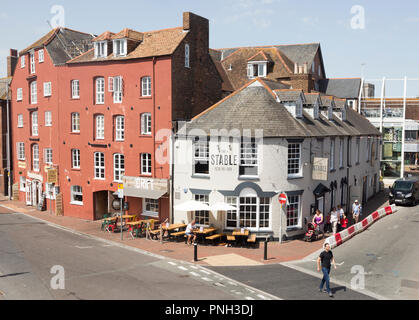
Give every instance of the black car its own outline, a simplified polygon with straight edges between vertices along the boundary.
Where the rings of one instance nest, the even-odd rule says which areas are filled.
[[[402,178],[395,181],[393,185],[390,189],[389,198],[389,203],[391,204],[395,203],[396,205],[401,204],[408,204],[415,205],[419,200],[419,178],[415,177],[411,177],[407,178]]]

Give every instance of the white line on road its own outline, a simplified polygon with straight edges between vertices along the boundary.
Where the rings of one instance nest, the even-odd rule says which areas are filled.
[[[81,249],[85,249],[94,248],[91,246],[74,246],[77,248]]]
[[[169,261],[168,262],[168,263],[174,266],[178,265],[177,264],[173,262]]]
[[[206,274],[211,274],[211,273],[201,269],[200,271]]]
[[[245,297],[246,300],[256,300],[254,298],[250,297]]]
[[[178,270],[179,269],[186,271],[188,270],[188,269],[182,266],[178,266]]]
[[[201,279],[207,281],[214,281],[211,279],[206,277],[202,277]]]
[[[198,273],[194,272],[190,272],[190,274],[192,274],[194,276],[200,276]]]

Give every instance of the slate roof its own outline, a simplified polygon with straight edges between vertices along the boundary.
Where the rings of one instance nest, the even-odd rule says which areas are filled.
[[[108,57],[102,58],[94,58],[94,49],[90,50],[84,54],[79,56],[67,63],[71,64],[78,63],[102,61],[121,60],[125,60],[149,57],[158,56],[171,55],[176,49],[188,33],[183,30],[183,27],[178,27],[176,28],[166,29],[141,33],[143,34],[143,41],[132,51],[123,57],[114,57],[112,53]]]
[[[318,98],[319,99],[320,97],[320,105],[322,102],[320,93],[305,93],[305,104],[308,105],[314,105]]]
[[[11,83],[12,79],[12,77],[7,77],[9,78],[1,78],[0,81],[0,100],[6,100],[7,98],[7,85]],[[10,100],[11,93],[9,88],[9,98]]]
[[[268,61],[268,72],[265,79],[288,82],[290,75],[294,74],[294,63],[301,65],[306,63],[309,70],[318,51],[322,60],[321,52],[319,43],[311,43],[309,44],[282,45],[249,47],[243,47],[219,49],[210,49],[211,56],[215,62],[220,62],[227,74],[230,83],[236,90],[249,81],[246,70],[248,62],[255,61]],[[231,64],[233,70],[228,70]]]
[[[361,84],[361,78],[340,78],[338,79],[325,79],[319,80],[319,91],[320,91],[328,95],[333,95],[339,98],[347,98],[351,99],[358,98],[360,90]]]
[[[283,89],[279,90],[274,90],[274,91],[280,100],[282,102],[295,101],[299,100],[300,97],[303,92],[301,89]]]
[[[257,78],[192,119],[191,121],[186,123],[186,131],[193,129],[201,129],[210,134],[210,129],[225,129],[228,131],[235,129],[241,130],[246,129],[254,130],[263,129],[263,137],[294,137],[298,138],[311,137],[350,136],[373,135],[378,136],[382,134],[364,117],[348,107],[347,110],[347,121],[342,121],[337,117],[333,115],[333,120],[329,120],[321,114],[319,120],[314,120],[305,110],[301,119],[294,118],[281,103],[276,102],[275,95],[271,89],[266,85],[262,79]]]
[[[83,53],[92,48],[92,43],[93,35],[81,32],[66,28],[55,28],[39,39],[28,47],[18,53],[21,56],[29,52],[29,51],[45,47],[54,65],[63,65],[69,60]]]

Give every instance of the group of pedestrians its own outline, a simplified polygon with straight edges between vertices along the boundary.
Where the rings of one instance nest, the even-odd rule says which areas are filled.
[[[342,230],[347,229],[349,221],[345,212],[341,205],[338,205],[336,209],[334,206],[324,222],[324,217],[322,212],[318,208],[316,211],[313,217],[312,222],[315,226],[316,224],[317,231],[324,232],[333,232],[333,234]],[[362,207],[356,199],[352,206],[352,217],[354,224],[358,223],[359,217],[362,211]],[[323,231],[321,228],[324,223]]]
[[[334,257],[330,247],[330,244],[326,242],[324,245],[324,250],[320,254],[317,260],[317,271],[322,272],[323,274],[319,289],[320,292],[326,292],[331,297],[333,297],[333,294],[330,288],[330,272],[332,264],[336,270],[336,266]],[[328,219],[332,230],[334,235],[336,233],[339,226],[343,231],[347,226],[348,220],[342,207],[339,204],[337,208],[338,209],[332,208]],[[356,199],[352,206],[352,217],[355,224],[358,223],[359,218],[362,211],[362,207]],[[323,214],[318,210],[317,210],[312,222],[317,225],[321,225],[323,221]],[[326,285],[326,288],[323,286]]]

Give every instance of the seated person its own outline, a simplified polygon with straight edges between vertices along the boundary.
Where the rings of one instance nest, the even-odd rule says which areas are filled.
[[[185,233],[188,238],[187,239],[187,244],[190,245],[191,243],[191,238],[193,237],[192,241],[194,242],[196,238],[196,234],[193,233],[193,230],[196,222],[193,220],[188,224],[186,228]]]

